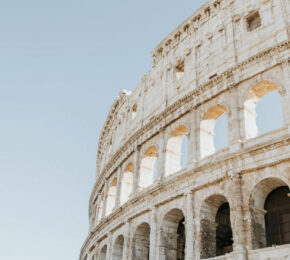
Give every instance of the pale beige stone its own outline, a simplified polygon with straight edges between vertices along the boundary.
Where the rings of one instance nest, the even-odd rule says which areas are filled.
[[[133,92],[122,90],[112,106],[100,136],[97,161],[97,179],[91,196],[89,210],[90,232],[80,252],[80,260],[111,260],[176,259],[182,254],[178,245],[185,239],[184,260],[197,260],[202,258],[263,260],[268,259],[290,259],[290,245],[265,248],[264,202],[269,193],[279,186],[290,186],[290,70],[289,61],[290,5],[288,0],[215,0],[206,3],[167,37],[152,51],[153,63],[152,68],[142,79]],[[256,104],[264,95],[274,90],[280,93],[284,127],[259,136],[256,123]],[[232,252],[215,258],[215,240],[216,224],[215,219],[218,209],[224,202],[229,204],[231,225],[234,243]],[[225,112],[228,119],[228,147],[216,152],[213,143],[215,121]],[[180,143],[185,135],[188,140],[188,162],[183,170],[180,165]],[[154,176],[154,163],[157,159],[158,176]],[[181,230],[184,226],[185,234]]]

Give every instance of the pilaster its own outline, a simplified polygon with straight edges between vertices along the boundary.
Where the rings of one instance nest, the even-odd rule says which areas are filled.
[[[129,255],[130,241],[130,223],[128,220],[125,225],[124,243],[123,251],[123,255],[122,259],[124,260],[128,260]]]
[[[139,183],[140,165],[140,146],[137,145],[135,148],[134,153],[134,172],[133,187],[132,192],[130,196],[133,198],[136,197],[138,190]]]
[[[105,182],[104,191],[104,202],[102,214],[102,218],[104,218],[106,215],[107,201],[109,184],[108,186],[108,181],[106,178]]]
[[[186,239],[185,256],[185,260],[191,260],[195,259],[194,248],[194,227],[193,208],[193,195],[191,191],[188,191],[186,194],[186,219],[185,217],[186,223]]]
[[[150,255],[149,259],[152,260],[156,260],[156,250],[157,242],[156,244],[157,238],[157,218],[156,213],[157,215],[157,210],[155,206],[152,208],[151,215],[151,219],[150,242],[150,250],[149,255]]]
[[[121,172],[122,166],[121,164],[118,168],[117,175],[117,185],[116,196],[116,200],[115,209],[119,208],[120,207],[120,203],[121,189],[122,180],[121,179]]]
[[[157,180],[158,182],[162,182],[164,178],[165,174],[165,163],[166,157],[165,159],[166,154],[165,149],[165,129],[163,128],[161,128],[159,134],[159,142],[158,159],[158,175]]]

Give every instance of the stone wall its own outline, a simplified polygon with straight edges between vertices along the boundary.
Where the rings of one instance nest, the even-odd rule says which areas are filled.
[[[152,70],[146,74],[133,92],[123,91],[113,104],[101,134],[98,151],[96,183],[91,195],[89,208],[90,232],[81,250],[80,259],[132,260],[187,259],[290,259],[290,250],[288,245],[266,248],[265,199],[276,188],[290,185],[290,109],[289,22],[289,0],[221,0],[208,2],[174,31],[152,52],[153,60]],[[283,127],[259,136],[256,121],[256,105],[264,96],[272,91],[276,91],[280,94],[283,117]],[[217,120],[226,113],[228,123],[228,147],[217,152],[214,148],[214,128]],[[231,232],[233,244],[218,250],[217,232]],[[180,164],[181,140],[186,137],[188,141],[187,164],[183,169]],[[228,205],[226,221],[218,214],[224,205]]]

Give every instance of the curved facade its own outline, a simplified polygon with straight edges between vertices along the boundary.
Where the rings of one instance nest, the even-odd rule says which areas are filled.
[[[290,88],[289,45],[290,4],[288,0],[218,0],[208,2],[184,22],[153,50],[153,66],[133,92],[122,91],[112,106],[100,136],[97,160],[97,179],[91,195],[89,208],[90,232],[81,250],[80,260],[146,260],[245,259],[290,259]],[[283,122],[281,127],[262,135],[258,134],[256,106],[270,92],[279,93]],[[216,121],[223,115],[227,115],[228,146],[216,152],[214,145]],[[185,142],[187,147],[186,164],[182,158],[182,148]]]

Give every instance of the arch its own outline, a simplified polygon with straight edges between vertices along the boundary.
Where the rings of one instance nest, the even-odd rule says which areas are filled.
[[[227,199],[222,195],[216,194],[207,198],[203,203],[201,207],[200,216],[200,222],[201,228],[200,232],[201,236],[201,259],[204,259],[225,254],[231,252],[233,243],[231,223],[230,212],[230,206]]]
[[[114,178],[111,182],[108,190],[106,206],[106,216],[108,216],[113,210],[115,206],[116,201],[117,183],[117,178]]]
[[[271,81],[266,80],[257,84],[251,88],[248,92],[244,102],[244,108],[245,138],[248,139],[256,137],[263,132],[266,132],[283,126],[283,120],[281,100],[280,98],[279,103],[279,107],[275,113],[274,117],[273,119],[281,118],[281,122],[277,122],[274,127],[272,126],[265,130],[261,132],[261,126],[259,130],[257,123],[257,104],[267,95],[268,97],[270,92],[273,98],[267,102],[264,106],[264,108],[259,112],[263,112],[263,110],[273,104],[270,104],[271,100],[274,101],[275,97],[274,98],[275,92],[281,99],[279,90],[278,85]],[[277,108],[276,104],[271,110],[273,111],[273,108]],[[270,115],[265,114],[264,118]]]
[[[99,259],[100,260],[106,260],[107,252],[107,245],[104,245],[101,250],[100,252]]]
[[[134,170],[134,165],[131,163],[129,163],[125,169],[125,170],[122,175],[121,184],[120,201],[121,205],[128,201],[131,193],[132,193],[133,186]]]
[[[265,207],[266,213],[265,217],[266,237],[266,243],[267,247],[271,246],[276,245],[290,244],[290,196],[289,198],[290,191],[288,186],[281,186],[272,191],[266,198]]]
[[[148,223],[144,222],[138,226],[136,230],[133,238],[132,249],[132,259],[137,260],[149,260],[150,240],[150,226]]]
[[[254,188],[251,193],[250,197],[249,204],[251,219],[250,227],[251,231],[251,241],[253,249],[263,248],[267,246],[266,236],[265,215],[266,215],[265,204],[267,198],[270,193],[280,187],[288,186],[284,181],[278,178],[274,177],[270,177],[260,181]]]
[[[182,169],[182,165],[184,157],[187,157],[187,154],[184,154],[182,150],[182,143],[186,141],[187,137],[188,129],[185,125],[181,125],[172,130],[172,131],[167,141],[166,150],[165,171],[165,176],[167,176]]]
[[[226,107],[223,105],[216,105],[208,110],[204,115],[202,120],[200,124],[200,153],[201,159],[214,153],[215,153],[214,138],[215,133],[214,132],[216,122],[221,116],[227,112]],[[226,131],[228,127],[227,125],[226,129]]]
[[[157,177],[157,164],[158,154],[158,150],[156,146],[151,146],[145,152],[141,161],[140,174],[139,183],[139,187],[142,189],[146,188],[151,185],[152,185],[155,180]]]
[[[115,241],[112,254],[112,260],[122,260],[123,255],[124,239],[123,235],[119,235]]]
[[[165,216],[162,221],[160,229],[159,259],[162,260],[184,260],[185,258],[185,218],[182,210],[176,208],[169,211]]]

